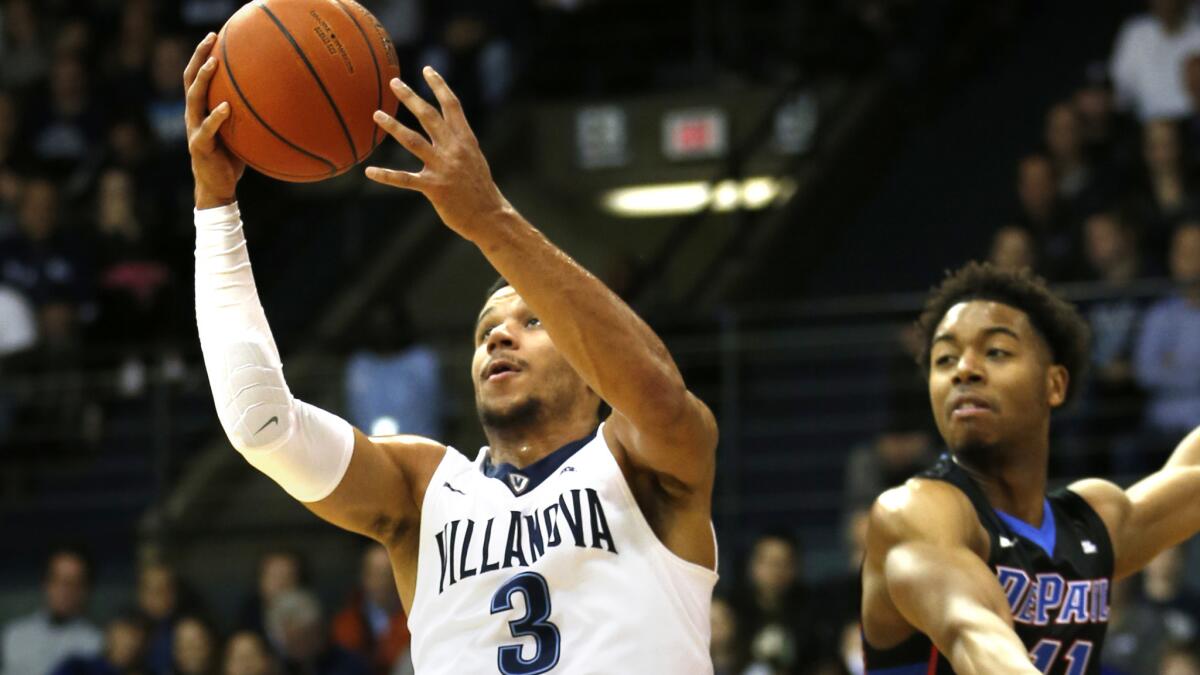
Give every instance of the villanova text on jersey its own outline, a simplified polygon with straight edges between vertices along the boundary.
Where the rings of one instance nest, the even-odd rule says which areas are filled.
[[[588,547],[605,550],[615,555],[617,550],[604,510],[604,505],[594,488],[584,488],[562,493],[556,501],[527,514],[512,509],[506,517],[490,517],[481,524],[470,518],[450,520],[434,536],[441,563],[439,593],[461,580],[499,570],[532,565],[550,549],[562,546]]]
[[[604,435],[604,426],[524,467],[493,463],[488,447],[473,461],[449,447],[423,495],[416,586],[409,613],[414,669],[424,675],[510,675],[640,673],[712,675],[709,653],[711,594],[717,578],[715,570],[681,559],[664,545],[641,510]]]
[[[1097,675],[1110,611],[1110,593],[1114,559],[1106,526],[1084,499],[1068,489],[1055,490],[1044,499],[1042,523],[1039,528],[993,508],[977,484],[946,454],[918,478],[946,481],[967,495],[990,541],[988,561],[1010,608],[1014,629],[1028,650],[1035,668],[1048,675]],[[918,633],[890,649],[876,649],[864,640],[867,674],[910,675],[952,675],[954,671],[926,635]]]

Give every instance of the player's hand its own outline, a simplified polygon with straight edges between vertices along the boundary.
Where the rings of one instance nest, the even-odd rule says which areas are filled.
[[[210,32],[198,45],[182,76],[186,93],[186,109],[185,116],[189,150],[195,183],[195,204],[198,209],[210,208],[232,203],[235,199],[236,184],[244,172],[245,164],[225,148],[216,135],[221,125],[229,118],[231,110],[229,102],[222,102],[206,116],[209,85],[217,67],[216,59],[210,55],[217,36]]]
[[[390,86],[395,95],[418,120],[428,135],[429,140],[382,111],[375,111],[374,122],[424,163],[423,169],[417,173],[394,170],[371,166],[366,169],[367,177],[382,184],[421,192],[427,197],[446,225],[469,240],[497,216],[510,207],[495,183],[477,140],[464,115],[461,103],[439,74],[430,67],[425,67],[424,74],[440,105],[440,111],[415,93],[410,87],[398,78],[392,79]]]

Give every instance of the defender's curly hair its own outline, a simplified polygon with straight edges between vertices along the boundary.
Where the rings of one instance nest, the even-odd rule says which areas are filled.
[[[932,342],[938,325],[952,307],[964,301],[981,300],[998,302],[1022,311],[1049,346],[1053,362],[1063,366],[1070,376],[1067,398],[1069,403],[1080,389],[1089,362],[1090,332],[1088,324],[1075,307],[1052,292],[1044,279],[1027,269],[1012,271],[999,268],[992,264],[972,261],[947,276],[940,285],[933,289],[917,322],[923,340],[918,362],[927,378],[929,373]]]

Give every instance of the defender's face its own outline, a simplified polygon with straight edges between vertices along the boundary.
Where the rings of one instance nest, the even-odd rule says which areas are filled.
[[[474,339],[475,347],[471,371],[475,389],[477,407],[481,413],[488,412],[492,418],[501,418],[534,402],[556,408],[570,403],[576,395],[587,391],[586,385],[558,351],[536,316],[512,287],[504,287],[494,293],[487,301],[477,320]]]
[[[957,304],[948,311],[935,331],[930,359],[929,388],[933,413],[941,435],[951,450],[1000,444],[1019,440],[1049,416],[1050,409],[1061,405],[1065,398],[1067,379],[1066,369],[1051,363],[1049,349],[1024,312],[1005,304],[988,301],[970,301]]]

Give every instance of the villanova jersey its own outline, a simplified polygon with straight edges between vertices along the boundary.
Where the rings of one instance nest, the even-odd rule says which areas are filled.
[[[945,453],[934,465],[918,477],[945,481],[965,492],[990,538],[989,566],[993,569],[1010,606],[1016,632],[1027,647],[1035,667],[1049,675],[1094,675],[1100,673],[1100,658],[1109,616],[1109,595],[1115,559],[1105,524],[1083,498],[1064,488],[1051,493],[1044,501],[1043,523],[1040,529],[992,508],[978,485]],[[917,633],[904,642],[888,650],[875,649],[864,639],[867,674],[908,675],[946,675],[955,672],[925,634]]]
[[[413,660],[416,673],[531,675],[541,673],[627,673],[696,674],[713,673],[709,655],[711,597],[717,573],[677,557],[660,542],[643,516],[603,436],[603,424],[597,431],[520,470],[507,464],[493,465],[485,447],[473,463],[451,447],[434,473],[423,502],[415,595],[409,617]]]

